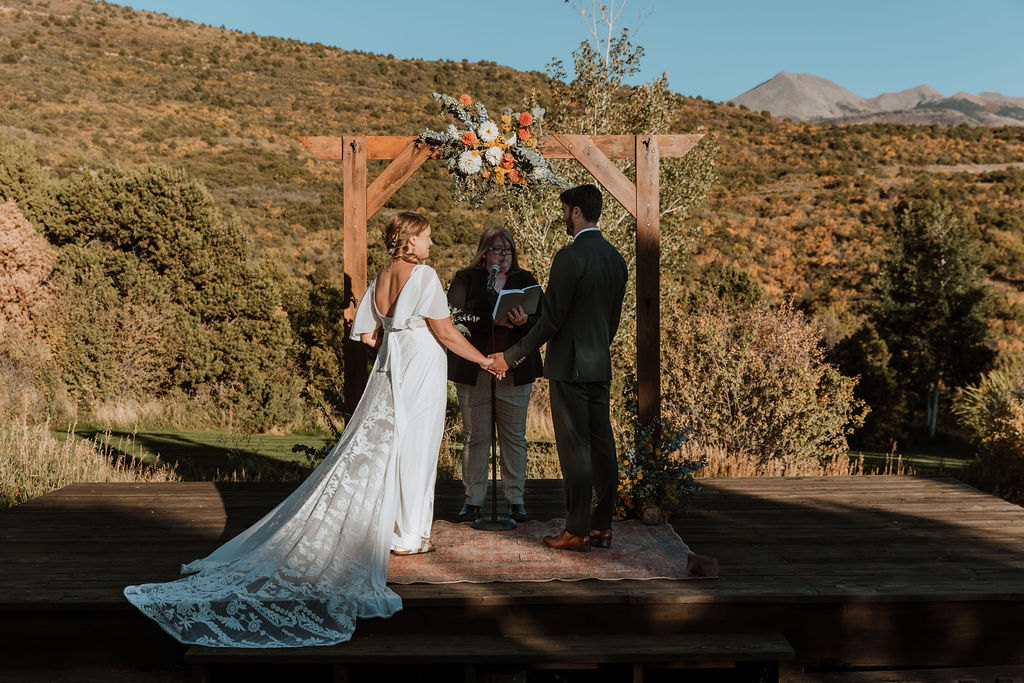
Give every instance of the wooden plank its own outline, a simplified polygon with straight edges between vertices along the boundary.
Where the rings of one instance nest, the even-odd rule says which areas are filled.
[[[313,155],[322,160],[342,160],[344,147],[343,142],[343,138],[339,136],[300,136],[299,140]]]
[[[795,657],[791,644],[779,633],[730,633],[657,635],[625,633],[551,636],[543,635],[462,635],[456,638],[449,634],[435,635],[408,634],[398,635],[377,634],[360,637],[335,646],[273,649],[224,648],[193,646],[185,653],[185,662],[194,664],[261,663],[295,664],[302,663],[346,663],[399,662],[430,663],[459,662],[495,663],[510,662],[555,663],[673,662],[678,663],[710,662],[733,663],[740,661],[789,661]]]
[[[586,169],[632,216],[637,217],[636,187],[595,143],[590,136],[563,134],[554,134],[550,136]]]
[[[636,136],[636,210],[634,214],[637,218],[636,243],[636,287],[638,414],[641,424],[657,424],[660,417],[660,222],[660,162],[658,140],[653,136]]]
[[[420,167],[426,160],[431,157],[434,151],[431,147],[419,143],[414,139],[408,143],[405,147],[388,166],[373,182],[367,190],[367,219],[373,216],[387,201]]]
[[[366,291],[367,283],[366,231],[367,227],[367,191],[366,140],[363,136],[345,137],[343,147],[346,153],[343,162],[344,246],[344,288],[347,305],[344,311],[345,324],[345,337],[343,344],[344,381],[343,391],[347,408],[353,412],[360,399],[368,377],[367,360],[368,356],[366,344],[347,338],[355,317],[357,303]]]

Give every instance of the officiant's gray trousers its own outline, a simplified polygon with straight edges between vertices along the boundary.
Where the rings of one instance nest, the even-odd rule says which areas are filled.
[[[482,370],[478,373],[476,386],[455,383],[463,420],[464,443],[462,461],[463,482],[465,487],[465,503],[472,505],[484,505],[489,475],[491,374]],[[527,411],[533,384],[516,386],[511,372],[496,384],[496,420],[500,449],[501,487],[508,504],[522,504],[527,462],[526,423]]]
[[[617,490],[618,472],[613,432],[610,423],[610,381],[578,382],[550,380],[551,410],[560,465],[563,475],[568,511],[565,528],[574,535],[585,536],[593,529],[601,530],[610,528]],[[591,512],[591,503],[595,497],[596,505]]]

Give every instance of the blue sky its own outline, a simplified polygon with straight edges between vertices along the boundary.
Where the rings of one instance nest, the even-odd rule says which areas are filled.
[[[948,96],[958,91],[999,93],[1024,98],[1024,0],[702,0],[627,0],[620,21],[629,27],[645,16],[633,40],[647,51],[637,83],[666,71],[673,91],[720,101],[734,97],[783,71],[818,74],[865,98],[927,84]],[[527,0],[470,3],[445,0],[134,0],[119,3],[207,24],[405,58],[490,60],[519,69],[543,71],[553,57],[569,62],[573,48],[590,36],[573,6],[561,0]]]

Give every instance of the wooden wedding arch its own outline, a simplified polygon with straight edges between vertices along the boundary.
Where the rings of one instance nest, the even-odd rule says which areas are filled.
[[[660,416],[660,281],[659,277],[660,241],[660,159],[684,157],[700,140],[703,134],[665,135],[594,135],[549,134],[540,139],[538,148],[546,159],[576,159],[637,221],[636,241],[637,369],[639,418],[643,424]],[[424,162],[435,155],[435,149],[419,141],[417,136],[304,136],[299,139],[318,159],[342,161],[344,217],[344,264],[346,337],[355,315],[356,304],[367,288],[366,230],[368,221]],[[365,345],[345,339],[343,396],[350,411],[355,408],[367,379],[367,353]],[[392,160],[381,174],[368,185],[367,159]],[[631,182],[611,160],[617,158],[635,161],[636,182]]]

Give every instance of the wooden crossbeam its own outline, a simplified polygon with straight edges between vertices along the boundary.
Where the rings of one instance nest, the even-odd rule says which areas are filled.
[[[407,135],[403,136],[366,136],[367,160],[394,159],[406,148],[410,141],[417,140],[418,136]],[[588,137],[608,158],[635,160],[635,135],[597,135]],[[316,158],[329,161],[342,161],[344,154],[341,136],[302,136],[298,139]],[[704,134],[666,134],[656,136],[662,158],[683,157],[703,138]],[[538,140],[538,149],[546,159],[568,159],[574,157],[551,135],[545,135]]]

